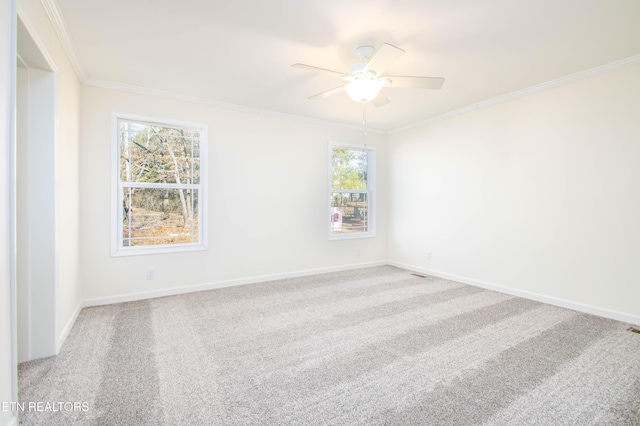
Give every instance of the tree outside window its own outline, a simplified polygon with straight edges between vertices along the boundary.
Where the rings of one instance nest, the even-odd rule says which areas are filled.
[[[121,117],[116,119],[118,169],[117,192],[118,226],[117,251],[134,254],[135,249],[149,249],[203,246],[202,230],[203,206],[203,141],[207,128],[172,124]]]
[[[335,144],[330,144],[330,238],[371,236],[375,235],[372,223],[372,196],[374,188],[374,176],[373,172],[375,163],[374,151],[363,146],[342,146]]]

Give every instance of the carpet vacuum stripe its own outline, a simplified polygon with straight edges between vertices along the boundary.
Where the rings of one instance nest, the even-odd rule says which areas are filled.
[[[19,400],[24,403],[32,401],[85,401],[87,412],[21,412],[21,425],[448,425],[640,425],[640,335],[626,331],[629,325],[435,277],[420,278],[396,267],[380,266],[83,309],[58,356],[19,365]]]

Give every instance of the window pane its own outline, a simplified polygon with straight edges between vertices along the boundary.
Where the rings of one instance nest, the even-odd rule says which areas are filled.
[[[190,189],[162,189],[136,188],[124,187],[123,192],[123,247],[150,245],[160,245],[182,243],[198,243],[198,191]]]
[[[180,183],[185,184],[198,184],[200,175],[200,155],[199,132],[194,130],[159,126],[125,120],[120,120],[119,125],[120,163],[120,177],[123,182]]]
[[[340,234],[364,232],[368,232],[368,207],[367,194],[363,193],[354,193],[346,192],[344,193],[332,193],[331,198],[331,216],[330,218],[332,234]]]
[[[332,148],[332,186],[334,189],[353,190],[367,190],[367,151],[348,148]]]

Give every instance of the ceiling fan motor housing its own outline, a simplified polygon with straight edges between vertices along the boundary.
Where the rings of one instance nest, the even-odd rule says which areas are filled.
[[[368,62],[373,56],[375,49],[373,46],[367,45],[363,45],[356,48],[355,51],[359,59],[363,62]]]

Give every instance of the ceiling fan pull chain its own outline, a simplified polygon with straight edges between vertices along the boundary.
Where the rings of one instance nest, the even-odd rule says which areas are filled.
[[[365,150],[366,148],[366,138],[367,134],[366,119],[366,102],[362,102],[363,108],[363,138],[365,138]]]

